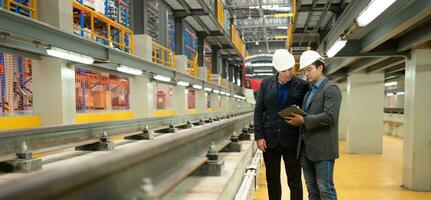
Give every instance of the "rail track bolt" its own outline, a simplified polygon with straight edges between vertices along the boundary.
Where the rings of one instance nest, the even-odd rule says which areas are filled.
[[[20,151],[17,153],[16,154],[19,159],[31,159],[32,157],[32,153],[30,152],[28,152],[28,147],[25,141],[23,141],[20,147]]]
[[[140,188],[140,192],[137,199],[142,200],[157,200],[157,198],[155,194],[154,187],[153,183],[152,182],[151,178],[148,178],[146,177],[142,179],[142,183]]]
[[[108,142],[108,135],[107,130],[104,130],[104,131],[100,140],[103,142]]]
[[[213,140],[210,144],[207,155],[208,160],[211,161],[217,161],[218,159],[218,154],[215,143]]]
[[[172,121],[171,123],[170,121],[168,131],[170,133],[175,133],[176,131],[175,127]]]
[[[208,123],[213,123],[214,121],[210,116],[208,121],[210,122]]]
[[[187,120],[186,127],[187,128],[192,128],[193,126],[193,125],[190,120]]]
[[[149,129],[148,125],[145,125],[144,129],[143,130],[144,135],[145,134],[149,133]]]
[[[233,130],[232,135],[230,138],[231,142],[239,142],[239,139],[236,132],[234,131]]]
[[[250,134],[249,134],[247,126],[244,126],[242,130],[242,133],[240,137],[240,140],[250,140],[251,138],[250,139]]]
[[[199,125],[204,125],[205,123],[203,119],[201,119],[203,118],[199,119]]]

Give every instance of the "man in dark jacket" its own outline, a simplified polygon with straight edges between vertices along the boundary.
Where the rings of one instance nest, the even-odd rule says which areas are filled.
[[[308,81],[311,85],[312,89],[305,96],[303,104],[303,108],[307,114],[306,116],[295,115],[286,119],[288,123],[298,126],[302,125],[302,136],[299,140],[300,161],[304,171],[304,175],[309,195],[309,200],[336,200],[337,196],[333,180],[333,176],[335,159],[339,158],[338,141],[338,119],[341,101],[341,93],[339,88],[332,82],[324,76],[324,64],[323,59],[320,54],[314,51],[306,51],[301,55],[300,62],[300,69],[304,71]]]
[[[292,105],[302,105],[303,97],[309,89],[307,82],[293,75],[295,62],[294,56],[284,49],[278,49],[273,56],[273,64],[278,72],[276,75],[266,78],[262,82],[256,98],[256,102],[254,119],[255,127],[255,138],[258,148],[263,151],[264,160],[266,168],[266,178],[268,186],[268,194],[270,200],[281,200],[281,195],[280,172],[281,158],[283,158],[286,172],[288,179],[288,185],[290,189],[290,195],[292,200],[302,200],[303,197],[302,192],[301,169],[299,161],[296,156],[297,152],[297,142],[299,138],[299,128],[286,123],[277,113]]]

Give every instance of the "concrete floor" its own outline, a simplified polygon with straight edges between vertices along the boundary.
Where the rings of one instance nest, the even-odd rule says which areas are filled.
[[[336,161],[335,168],[335,183],[338,195],[338,199],[361,200],[365,199],[368,200],[431,200],[431,192],[416,192],[405,189],[401,186],[402,178],[402,162],[403,142],[401,139],[389,136],[384,136],[383,154],[377,155],[367,155],[349,154],[345,153],[346,141],[340,141],[340,158]],[[262,169],[259,179],[259,189],[254,196],[254,200],[268,200],[264,169]],[[289,191],[287,186],[287,182],[282,182],[283,192],[283,199],[289,199]],[[304,194],[304,199],[308,199],[306,188]],[[286,180],[286,175],[282,171],[282,179]]]

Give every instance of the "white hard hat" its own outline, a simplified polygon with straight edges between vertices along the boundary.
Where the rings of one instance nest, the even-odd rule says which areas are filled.
[[[285,49],[279,49],[275,51],[273,55],[273,64],[274,68],[278,71],[282,71],[287,70],[291,68],[295,65],[295,59],[293,55]]]
[[[319,60],[323,62],[323,58],[318,52],[310,50],[306,50],[308,51],[303,52],[300,58],[300,70],[301,70],[312,64],[316,61]]]

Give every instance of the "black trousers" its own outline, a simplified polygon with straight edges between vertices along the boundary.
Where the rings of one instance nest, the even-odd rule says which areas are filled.
[[[282,191],[280,179],[281,158],[283,158],[286,173],[288,178],[287,182],[290,189],[290,194],[291,200],[303,200],[303,194],[301,176],[301,168],[300,163],[296,156],[297,154],[297,147],[283,147],[279,144],[276,148],[268,149],[263,153],[266,170],[266,177],[268,189],[269,200],[280,200],[281,198]]]

